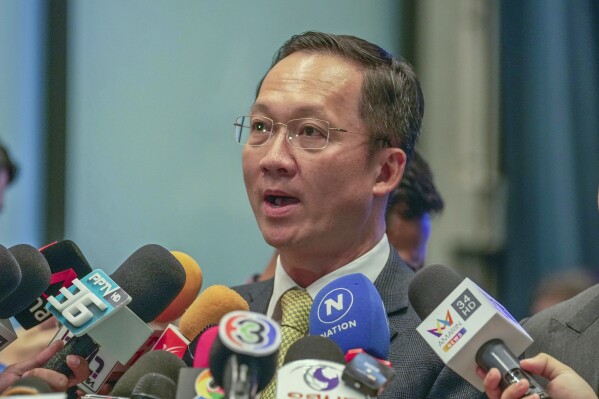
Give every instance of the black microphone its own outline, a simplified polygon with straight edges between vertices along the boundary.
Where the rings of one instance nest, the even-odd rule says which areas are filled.
[[[175,399],[177,388],[177,384],[170,378],[162,374],[154,372],[152,372],[143,376],[136,384],[131,394],[130,399]]]
[[[40,254],[36,248],[26,244],[19,244],[10,248],[9,251],[13,256],[21,270],[21,280],[17,287],[5,298],[0,303],[0,319],[6,319],[11,317],[25,309],[33,300],[43,294],[49,285],[51,274],[49,266],[44,257]]]
[[[469,279],[464,279],[452,269],[442,265],[432,265],[419,270],[410,284],[408,292],[409,300],[419,317],[423,320],[417,330],[446,365],[483,392],[482,380],[476,375],[477,364],[486,371],[493,367],[498,368],[502,376],[500,386],[504,388],[525,378],[530,382],[530,388],[526,395],[538,394],[542,399],[550,398],[538,382],[521,369],[514,352],[521,353],[532,343],[532,339],[512,316],[495,300]]]
[[[252,399],[267,386],[275,373],[278,352],[281,342],[281,332],[279,324],[267,316],[258,313],[247,311],[234,311],[224,315],[219,324],[219,333],[210,351],[210,370],[215,382],[225,390],[225,398],[246,399]]]
[[[9,266],[9,270],[12,270],[15,262],[20,269],[21,278],[16,288],[0,302],[0,351],[16,340],[17,336],[11,324],[7,319],[26,308],[33,300],[41,295],[50,284],[50,269],[45,259],[34,247],[25,244],[22,244],[11,247],[8,251],[0,251],[3,258]],[[9,277],[14,279],[14,275],[9,272]]]
[[[0,280],[0,303],[16,289],[20,282],[22,277],[21,270],[19,265],[10,251],[0,244],[0,272],[2,276]]]
[[[141,378],[148,374],[155,373],[162,375],[177,384],[180,368],[185,367],[185,363],[175,355],[169,352],[160,350],[156,351],[150,351],[145,354],[127,371],[123,375],[116,383],[110,395],[120,397],[131,397],[133,392]]]
[[[104,319],[93,318],[81,326],[74,326],[63,317],[67,309],[60,311],[52,307],[54,301],[49,297],[49,308],[59,320],[64,319],[63,324],[72,331],[81,331],[80,335],[73,338],[45,364],[44,368],[52,369],[68,376],[73,374],[66,364],[66,356],[72,354],[87,357],[96,351],[100,346],[124,365],[154,331],[147,324],[164,311],[181,290],[185,282],[185,272],[178,260],[167,250],[158,245],[149,244],[134,252],[111,276],[113,281],[118,286],[110,288],[122,298],[132,297],[131,301],[114,315]],[[104,288],[98,288],[91,294],[94,300],[104,301],[102,295],[106,296],[110,292],[103,289],[108,286],[101,281],[103,273],[98,269],[82,279],[91,287],[96,284]],[[98,314],[104,314],[93,309]]]
[[[42,247],[39,251],[45,258],[50,268],[51,274],[50,284],[41,297],[37,298],[24,310],[14,315],[15,318],[23,328],[27,330],[40,324],[52,316],[51,312],[46,309],[47,297],[58,295],[60,288],[64,287],[67,288],[71,286],[73,279],[82,277],[88,274],[93,270],[74,241],[66,240],[62,241],[54,242]]]

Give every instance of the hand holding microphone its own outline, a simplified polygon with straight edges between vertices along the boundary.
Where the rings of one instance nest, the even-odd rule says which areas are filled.
[[[418,272],[410,284],[408,294],[411,304],[422,321],[417,330],[427,343],[446,365],[481,391],[485,388],[476,371],[479,365],[485,371],[495,367],[500,370],[501,378],[500,388],[504,389],[525,378],[531,383],[527,395],[538,394],[541,399],[550,398],[538,382],[521,369],[514,353],[520,354],[532,343],[532,339],[504,308],[469,279],[464,279],[452,269],[441,265],[431,265]]]
[[[551,395],[553,399],[597,399],[597,396],[589,384],[572,369],[547,354],[541,353],[534,357],[520,361],[520,365],[522,369],[548,379],[547,392]],[[491,399],[518,399],[523,397],[529,391],[529,384],[527,380],[521,380],[502,391],[500,385],[501,375],[498,369],[492,368],[486,375],[482,368],[477,371],[478,375],[484,379],[484,386],[487,396]],[[538,396],[534,395],[526,398],[538,398]]]
[[[72,355],[67,357],[66,362],[71,372],[70,378],[56,371],[41,368],[43,364],[62,348],[63,344],[61,340],[53,343],[33,358],[12,365],[6,368],[0,375],[0,391],[4,390],[18,381],[23,377],[36,377],[42,379],[48,383],[54,392],[64,392],[69,387],[73,386],[89,377],[89,370],[86,360],[80,357]]]

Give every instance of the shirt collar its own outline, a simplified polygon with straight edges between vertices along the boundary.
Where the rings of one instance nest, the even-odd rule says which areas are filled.
[[[384,267],[389,257],[390,245],[385,233],[380,241],[369,251],[356,259],[336,270],[322,277],[306,288],[313,300],[322,288],[339,277],[354,273],[363,273],[373,284]],[[268,307],[267,315],[276,320],[281,320],[280,298],[288,290],[294,288],[300,288],[287,273],[281,265],[280,255],[277,260],[273,291]]]

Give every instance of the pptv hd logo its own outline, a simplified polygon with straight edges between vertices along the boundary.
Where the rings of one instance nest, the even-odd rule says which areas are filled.
[[[464,335],[467,331],[463,326],[461,322],[454,322],[450,310],[448,310],[444,319],[437,319],[435,328],[426,330],[430,333],[439,338],[438,345],[442,348],[444,352],[448,352]]]

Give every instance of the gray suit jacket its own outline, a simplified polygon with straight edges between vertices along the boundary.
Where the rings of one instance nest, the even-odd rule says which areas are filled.
[[[388,315],[391,333],[389,359],[396,373],[393,381],[380,398],[408,399],[481,398],[485,397],[471,385],[447,368],[415,330],[421,321],[408,301],[408,288],[414,274],[401,259],[396,251],[392,249],[387,263],[374,284],[380,294]],[[273,279],[266,281],[233,288],[247,300],[252,311],[266,313],[273,288]]]
[[[542,352],[549,354],[571,367],[587,381],[598,394],[599,392],[599,283],[578,295],[568,300],[544,310],[521,323],[525,329],[535,341],[525,352],[525,357],[530,357]]]

